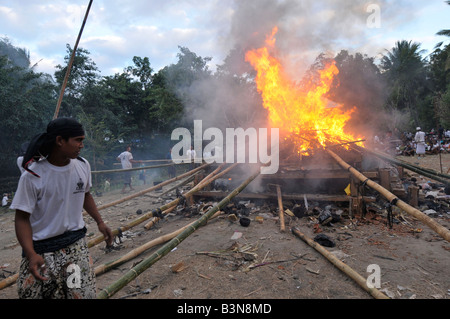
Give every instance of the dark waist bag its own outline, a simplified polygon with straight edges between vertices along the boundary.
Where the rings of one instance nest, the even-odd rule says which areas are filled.
[[[68,231],[60,235],[50,238],[33,242],[34,249],[37,254],[40,254],[57,251],[66,247],[74,243],[80,239],[84,237],[87,231],[86,227],[83,227],[82,229],[74,231]],[[24,254],[22,251],[22,257]]]

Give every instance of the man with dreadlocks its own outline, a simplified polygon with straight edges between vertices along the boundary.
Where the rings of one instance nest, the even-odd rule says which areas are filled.
[[[17,279],[19,298],[68,298],[96,298],[95,275],[85,239],[86,228],[82,213],[83,209],[96,221],[99,231],[104,235],[107,246],[111,246],[113,238],[111,230],[104,223],[93,198],[89,191],[91,186],[91,170],[88,161],[80,156],[85,136],[83,126],[72,118],[59,118],[50,122],[45,133],[36,135],[31,141],[23,158],[22,167],[26,170],[22,174],[11,207],[16,210],[15,221],[16,235],[23,251],[18,280]]]

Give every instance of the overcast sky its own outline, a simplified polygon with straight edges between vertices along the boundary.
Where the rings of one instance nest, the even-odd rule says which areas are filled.
[[[434,35],[441,29],[450,29],[450,6],[443,0],[417,0],[413,1],[399,0],[351,0],[346,1],[324,0],[138,0],[129,1],[108,0],[94,0],[78,47],[89,50],[91,58],[104,76],[120,72],[131,63],[133,56],[149,57],[152,67],[156,71],[163,67],[177,62],[178,46],[183,46],[202,57],[212,57],[211,68],[222,63],[231,48],[237,45],[248,48],[260,45],[263,38],[275,25],[280,29],[277,39],[277,45],[288,64],[305,66],[313,62],[315,57],[322,52],[338,53],[342,48],[375,56],[382,54],[393,47],[396,41],[405,40],[422,43],[422,48],[430,53],[435,45],[442,41],[449,42],[449,38]],[[32,64],[39,62],[36,71],[54,74],[56,64],[63,64],[67,44],[74,46],[90,0],[0,0],[0,37],[7,37],[14,46],[29,49]]]

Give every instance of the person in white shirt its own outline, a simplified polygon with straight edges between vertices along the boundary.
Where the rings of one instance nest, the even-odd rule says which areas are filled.
[[[196,151],[195,151],[193,146],[191,146],[191,149],[187,151],[187,156],[189,160],[190,158],[191,163],[190,166],[192,170],[195,166]]]
[[[416,143],[416,153],[419,158],[421,154],[424,158],[426,152],[425,133],[422,131],[420,127],[417,127],[416,132],[415,138],[414,139]]]
[[[6,207],[8,204],[8,194],[5,193],[3,196],[2,201],[2,207]]]
[[[108,226],[103,222],[90,191],[92,184],[90,163],[80,156],[85,135],[82,125],[72,118],[58,118],[48,124],[46,132],[37,135],[32,139],[24,156],[22,167],[26,170],[22,174],[10,208],[16,210],[15,219],[16,236],[22,248],[22,259],[17,282],[19,299],[63,299],[96,298],[96,285],[93,264],[88,251],[85,235],[87,230],[82,213],[83,209],[94,219],[108,246],[112,245],[112,233]],[[79,271],[77,284],[69,285],[70,276],[74,271],[71,265],[75,265]]]
[[[124,180],[123,184],[122,193],[125,193],[125,190],[128,185],[130,189],[132,192],[134,189],[132,186],[131,171],[128,170],[132,168],[133,167],[133,163],[140,163],[143,161],[137,161],[133,159],[133,156],[131,152],[131,146],[127,146],[126,150],[120,154],[117,158],[117,160],[121,162],[122,166],[122,170],[123,169],[127,170],[127,171],[124,172]]]

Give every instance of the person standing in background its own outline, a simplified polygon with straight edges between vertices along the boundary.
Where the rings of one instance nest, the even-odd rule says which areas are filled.
[[[122,168],[127,170],[132,168],[133,163],[140,163],[143,161],[137,161],[133,159],[133,156],[131,152],[131,146],[127,146],[126,150],[120,154],[117,158],[117,160],[121,162]],[[127,184],[132,192],[134,189],[132,186],[131,171],[125,171],[123,176],[124,180],[123,185],[124,183],[122,190],[122,194],[126,192],[125,191]]]
[[[426,152],[425,133],[422,131],[420,127],[417,127],[416,130],[416,134],[414,139],[416,143],[416,153],[419,158],[421,154],[424,158]]]

